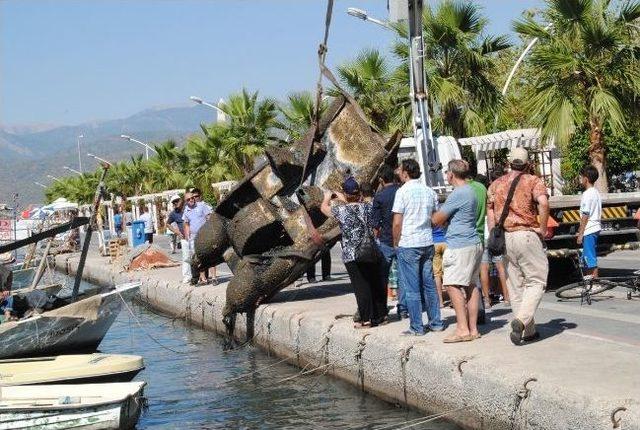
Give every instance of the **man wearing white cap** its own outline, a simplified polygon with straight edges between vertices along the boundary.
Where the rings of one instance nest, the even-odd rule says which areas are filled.
[[[184,201],[179,195],[175,194],[170,199],[173,209],[168,215],[166,223],[168,229],[172,231],[180,242],[181,246],[182,260],[181,268],[182,272],[183,283],[188,284],[191,279],[189,243],[187,239],[185,238],[183,224]]]
[[[545,184],[539,177],[529,174],[529,162],[527,150],[521,147],[510,150],[509,158],[511,172],[495,180],[489,188],[487,210],[489,229],[493,228],[500,220],[512,185],[518,177],[512,199],[505,212],[504,225],[505,250],[504,261],[507,274],[507,282],[514,318],[511,322],[510,340],[516,345],[536,340],[539,336],[535,329],[534,316],[545,290],[548,272],[548,262],[543,241],[547,234],[547,224],[549,213],[548,193]]]

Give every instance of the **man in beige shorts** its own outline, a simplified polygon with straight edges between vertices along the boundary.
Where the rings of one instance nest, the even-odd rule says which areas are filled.
[[[457,323],[455,333],[444,339],[444,343],[453,343],[471,341],[480,337],[477,326],[480,293],[473,283],[478,275],[482,255],[483,247],[476,231],[476,219],[477,203],[476,194],[466,180],[469,168],[468,163],[463,160],[453,160],[448,163],[447,180],[455,188],[440,209],[432,217],[432,224],[442,226],[448,222],[446,237],[447,248],[443,256],[443,283],[447,290],[456,314]]]

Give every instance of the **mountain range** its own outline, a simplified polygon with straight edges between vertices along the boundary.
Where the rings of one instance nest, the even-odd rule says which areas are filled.
[[[31,203],[41,203],[44,199],[43,188],[35,184],[36,181],[46,185],[52,181],[46,175],[58,177],[73,174],[62,167],[66,165],[79,171],[77,142],[78,136],[82,135],[80,152],[83,171],[95,169],[96,165],[93,159],[86,156],[87,151],[113,162],[128,159],[131,155],[144,153],[144,146],[122,139],[120,135],[125,134],[151,145],[173,138],[181,145],[189,135],[200,133],[200,124],[215,122],[215,111],[201,105],[197,106],[148,109],[122,119],[89,122],[73,126],[61,126],[41,125],[14,127],[0,127],[0,150],[3,154],[0,160],[0,202],[7,202],[15,192],[19,193],[20,206],[24,207]]]

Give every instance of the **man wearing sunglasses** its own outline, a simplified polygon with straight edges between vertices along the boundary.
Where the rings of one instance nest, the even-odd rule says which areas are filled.
[[[189,254],[191,257],[194,253],[194,244],[195,238],[198,232],[210,216],[212,212],[212,208],[207,204],[201,200],[201,191],[194,187],[191,191],[185,194],[186,206],[183,215],[183,223],[184,235],[189,244]],[[192,273],[191,284],[206,285],[208,282],[206,271],[202,271],[197,274]]]

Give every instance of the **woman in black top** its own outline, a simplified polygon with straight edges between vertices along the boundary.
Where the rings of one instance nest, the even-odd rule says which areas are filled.
[[[361,321],[355,327],[360,328],[374,326],[387,322],[387,298],[386,289],[380,272],[382,264],[379,257],[362,259],[361,254],[364,243],[373,241],[372,208],[371,203],[362,201],[362,196],[359,185],[353,177],[348,177],[343,184],[343,193],[333,193],[336,198],[332,202],[332,193],[325,192],[321,210],[326,216],[335,218],[339,223],[342,234],[342,258],[350,278],[355,294]],[[374,242],[373,247],[377,253],[377,248]]]

